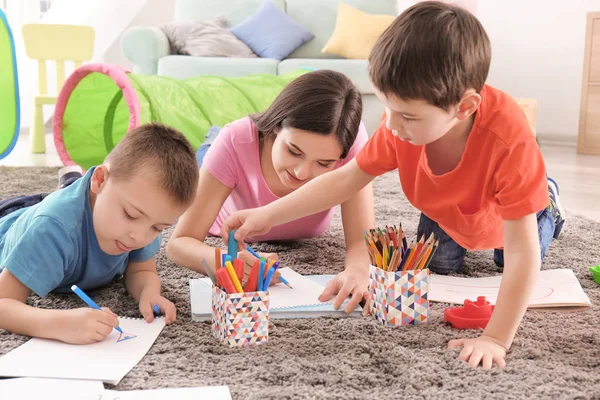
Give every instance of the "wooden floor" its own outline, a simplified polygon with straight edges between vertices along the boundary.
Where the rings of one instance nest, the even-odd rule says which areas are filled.
[[[600,156],[578,155],[574,146],[569,146],[546,143],[542,143],[541,147],[549,174],[559,185],[560,201],[564,209],[572,213],[583,216],[600,222]]]
[[[546,162],[549,176],[556,180],[559,186],[561,203],[564,209],[574,214],[581,215],[594,220],[600,222],[600,156],[577,155],[575,146],[542,142],[541,148]],[[0,165],[19,166],[61,166],[62,164],[55,150],[51,134],[46,136],[47,154],[30,154],[27,136],[20,138],[15,148],[8,157],[0,161]]]

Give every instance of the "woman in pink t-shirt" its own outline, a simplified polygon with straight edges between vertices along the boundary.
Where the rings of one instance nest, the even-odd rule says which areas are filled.
[[[344,74],[330,70],[318,70],[301,76],[288,84],[265,112],[232,122],[220,130],[200,163],[200,174],[198,192],[194,203],[181,218],[167,246],[167,255],[172,261],[204,274],[200,260],[205,259],[214,269],[214,248],[203,242],[207,235],[221,236],[221,223],[235,211],[263,206],[289,194],[314,178],[340,167],[353,158],[369,139],[361,121],[362,105],[360,92]],[[348,260],[344,271],[332,280],[321,297],[321,301],[327,301],[336,294],[340,293],[334,304],[337,308],[349,293],[363,293],[368,284],[368,269],[363,268],[370,263],[362,233],[374,225],[373,187],[369,186],[341,205]],[[258,241],[291,240],[319,236],[328,228],[334,209],[330,209],[274,228],[267,234],[250,238],[249,242]],[[246,251],[241,251],[238,255],[251,265],[255,259]],[[260,254],[271,259],[277,259],[277,254]]]

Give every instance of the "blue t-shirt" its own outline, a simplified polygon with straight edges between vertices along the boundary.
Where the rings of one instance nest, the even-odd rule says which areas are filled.
[[[84,290],[98,287],[106,284],[123,274],[129,262],[143,262],[154,256],[159,251],[161,239],[160,235],[146,247],[116,256],[106,254],[101,250],[94,231],[92,213],[89,197],[89,190],[93,167],[83,177],[64,189],[58,190],[44,198],[42,202],[30,207],[18,210],[0,219],[0,271],[5,267],[21,282],[39,296],[44,297],[51,291],[68,292],[74,283]]]

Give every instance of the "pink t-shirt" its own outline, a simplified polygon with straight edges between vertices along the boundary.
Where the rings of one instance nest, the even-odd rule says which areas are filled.
[[[263,175],[260,163],[259,148],[259,132],[251,118],[247,117],[226,125],[220,132],[206,154],[203,164],[216,179],[233,190],[224,203],[215,221],[209,231],[210,235],[221,236],[221,226],[224,220],[236,211],[264,206],[278,199],[269,188]],[[333,213],[333,209],[325,211],[274,227],[266,235],[256,236],[246,240],[251,241],[292,240],[319,236],[326,230],[330,223]],[[346,158],[338,160],[334,168],[339,168],[353,158],[367,142],[368,136],[364,126],[361,122],[358,134]]]

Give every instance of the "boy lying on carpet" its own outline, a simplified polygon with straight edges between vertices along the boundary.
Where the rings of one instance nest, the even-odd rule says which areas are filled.
[[[330,70],[319,70],[302,75],[287,85],[265,112],[232,122],[219,131],[217,138],[209,137],[197,152],[200,171],[198,193],[193,204],[180,219],[167,247],[167,254],[174,262],[205,274],[200,260],[205,259],[214,269],[214,248],[203,242],[207,235],[220,236],[222,222],[235,211],[263,206],[292,193],[312,179],[341,167],[353,159],[369,138],[361,121],[362,102],[359,90],[344,74]],[[368,271],[364,267],[369,258],[361,232],[374,226],[372,185],[368,185],[345,200],[341,207],[347,254],[345,268],[329,285],[347,286],[350,293],[357,292],[355,304],[349,305],[348,312],[354,309],[368,283]],[[330,208],[274,229],[269,234],[250,238],[251,241],[278,240],[292,240],[318,236],[327,230],[334,211]],[[247,265],[252,265],[255,259],[248,251],[241,251],[238,256],[245,260]],[[269,259],[277,259],[277,254],[260,254]]]
[[[264,234],[272,227],[331,207],[354,195],[377,176],[397,168],[404,193],[409,201],[422,212],[417,234],[429,237],[432,231],[439,240],[439,246],[429,267],[432,271],[445,274],[460,270],[467,250],[495,249],[494,260],[504,273],[495,310],[483,334],[479,338],[454,340],[449,343],[450,348],[464,346],[459,357],[473,367],[490,368],[494,362],[502,368],[505,364],[505,357],[526,309],[544,256],[553,237],[557,238],[565,220],[558,203],[558,189],[552,180],[547,179],[543,158],[522,111],[510,96],[485,84],[490,64],[491,50],[487,35],[479,21],[465,9],[439,2],[419,2],[400,15],[378,40],[371,52],[369,60],[370,79],[386,109],[384,121],[356,158],[343,167],[312,181],[291,195],[261,208],[234,213],[223,225],[223,236],[226,240],[229,230],[237,228],[236,238],[241,242],[246,236]],[[348,293],[343,287],[338,295],[345,297]]]
[[[157,305],[165,313],[167,324],[176,319],[175,305],[160,295],[161,287],[154,258],[161,245],[160,232],[174,223],[192,202],[196,191],[198,176],[194,151],[185,137],[177,131],[158,124],[147,124],[130,131],[108,156],[103,164],[91,169],[82,177],[47,196],[22,196],[0,202],[0,329],[30,336],[55,339],[69,343],[84,344],[102,341],[118,324],[117,316],[109,310],[101,311],[86,307],[68,310],[37,309],[24,303],[32,292],[42,297],[52,291],[69,292],[72,285],[77,285],[83,290],[104,285],[123,274],[126,287],[131,296],[139,302],[140,311],[148,323],[153,320],[153,305]]]

